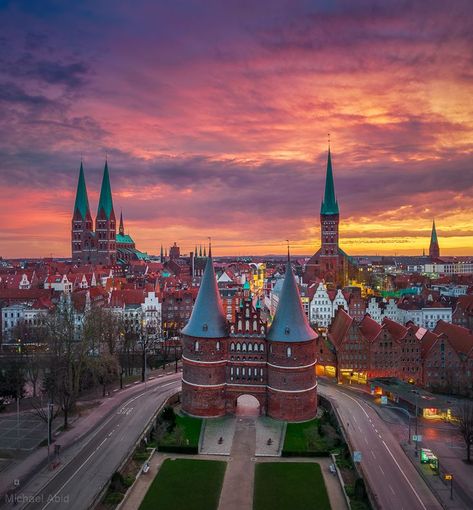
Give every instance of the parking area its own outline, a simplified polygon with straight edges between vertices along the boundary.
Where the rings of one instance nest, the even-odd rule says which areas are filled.
[[[30,414],[20,414],[18,423],[16,416],[0,417],[0,450],[16,449],[29,450],[33,449],[42,441],[47,438],[47,424],[38,417]]]

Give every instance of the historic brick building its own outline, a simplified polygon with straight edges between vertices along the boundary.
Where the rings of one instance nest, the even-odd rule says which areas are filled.
[[[306,265],[304,275],[304,281],[308,283],[322,278],[330,287],[341,287],[345,286],[348,280],[348,266],[349,262],[347,254],[339,247],[339,210],[338,201],[336,200],[330,149],[329,147],[327,165],[324,197],[321,206],[320,216],[321,228],[321,247],[309,260]]]
[[[72,259],[76,264],[94,264],[113,265],[117,263],[128,263],[133,260],[147,259],[147,255],[138,251],[132,238],[125,233],[122,214],[120,218],[120,227],[117,233],[108,166],[107,161],[105,164],[95,225],[95,232],[90,211],[82,161],[81,164],[72,220],[71,231]]]
[[[294,275],[289,260],[277,311],[271,327],[267,330],[266,323],[262,320],[258,304],[254,305],[248,290],[244,293],[234,324],[230,325],[226,320],[218,290],[212,260],[209,255],[195,305],[190,319],[183,331],[182,407],[184,411],[192,415],[206,417],[215,417],[235,412],[240,395],[251,395],[259,401],[259,414],[266,414],[272,418],[290,421],[301,421],[314,418],[317,407],[317,386],[315,374],[316,355],[315,350],[316,333],[311,329],[303,310]]]

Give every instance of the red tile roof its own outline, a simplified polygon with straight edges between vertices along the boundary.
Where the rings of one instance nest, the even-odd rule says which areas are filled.
[[[372,342],[376,339],[382,330],[382,326],[373,319],[371,317],[369,314],[366,314],[360,323],[359,328],[363,336],[367,341]]]

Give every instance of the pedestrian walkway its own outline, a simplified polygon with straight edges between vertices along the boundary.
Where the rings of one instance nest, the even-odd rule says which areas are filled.
[[[277,421],[265,416],[260,416],[256,421],[256,445],[255,456],[280,456],[285,435],[286,423],[281,421]]]
[[[72,426],[67,431],[63,431],[56,439],[56,443],[61,445],[60,467],[52,472],[47,467],[47,447],[36,448],[28,456],[15,459],[3,469],[0,479],[0,496],[11,490],[18,482],[22,488],[28,483],[28,487],[34,492],[38,490],[66,464],[70,458],[74,457],[83,446],[82,440],[91,432],[115,410],[117,406],[122,404],[131,396],[144,390],[144,384],[132,386],[121,391],[114,393],[109,397],[104,399],[99,406],[89,410],[86,414],[72,418],[70,422]],[[148,382],[148,390],[161,383],[161,379]],[[34,474],[34,480],[29,481]]]
[[[255,419],[251,417],[242,417],[237,419],[236,424],[232,448],[223,484],[218,510],[236,510],[251,509],[253,504],[253,496],[254,476],[256,432]]]
[[[415,449],[413,445],[401,445],[407,456],[431,490],[440,501],[443,507],[447,510],[471,510],[472,506],[472,502],[469,497],[457,483],[453,482],[453,492],[451,482],[443,480],[441,477],[435,474],[428,464],[421,464],[418,456],[415,456]],[[445,474],[442,469],[442,476]]]
[[[219,418],[207,419],[203,421],[203,427],[199,453],[207,455],[230,455],[233,440],[235,431],[236,418],[232,416],[224,416],[226,417]]]

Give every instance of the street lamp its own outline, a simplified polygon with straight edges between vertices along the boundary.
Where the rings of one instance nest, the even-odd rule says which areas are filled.
[[[47,413],[48,433],[47,431],[48,437],[48,442],[47,446],[48,448],[47,452],[48,464],[49,467],[50,459],[50,449],[51,437],[52,417],[54,405],[53,403],[48,403],[47,406]]]
[[[411,390],[411,392],[415,394],[415,433],[416,437],[415,446],[415,455],[417,458],[418,454],[418,404],[418,394],[419,394],[418,390]]]

